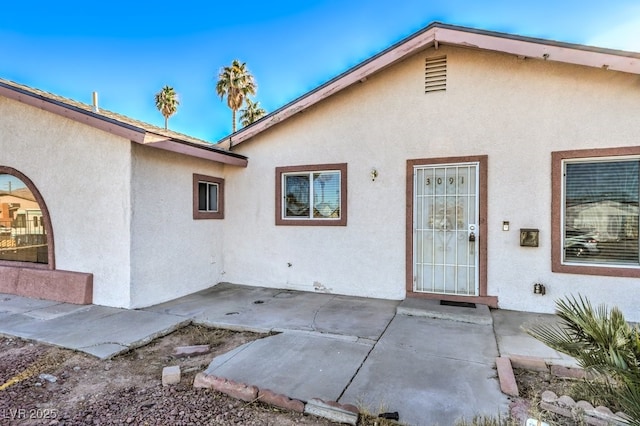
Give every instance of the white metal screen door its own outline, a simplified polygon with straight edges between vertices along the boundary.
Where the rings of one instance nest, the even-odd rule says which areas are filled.
[[[478,294],[478,234],[479,228],[478,163],[464,163],[414,167],[414,205],[413,220],[414,292],[422,292],[474,296]]]

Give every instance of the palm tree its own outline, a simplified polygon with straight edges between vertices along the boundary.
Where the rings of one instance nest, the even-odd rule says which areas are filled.
[[[253,102],[250,98],[246,97],[246,107],[240,110],[241,114],[240,119],[242,126],[245,127],[249,125],[258,120],[266,114],[266,110],[259,106],[259,102]]]
[[[222,100],[226,96],[227,100],[227,104],[232,111],[232,133],[236,132],[236,113],[242,106],[245,100],[248,95],[255,95],[257,88],[254,78],[246,67],[246,63],[241,63],[237,60],[233,60],[231,66],[224,67],[220,70],[216,87],[216,91]]]
[[[167,85],[166,84],[155,96],[155,103],[157,108],[165,118],[165,131],[168,127],[168,119],[176,113],[179,102],[177,98],[177,95],[173,88]]]
[[[557,326],[539,325],[530,328],[527,332],[550,347],[575,358],[581,367],[599,377],[600,381],[586,382],[593,395],[612,394],[626,413],[630,418],[629,425],[640,426],[640,325],[630,326],[619,309],[614,307],[609,311],[603,304],[594,309],[589,301],[581,297],[556,302],[556,313],[561,321]]]

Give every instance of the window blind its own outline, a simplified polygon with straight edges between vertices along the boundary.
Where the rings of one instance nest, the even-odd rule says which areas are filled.
[[[565,164],[564,209],[564,261],[609,264],[638,264],[638,232],[639,162],[637,158],[628,160],[615,160],[583,161],[569,162]]]

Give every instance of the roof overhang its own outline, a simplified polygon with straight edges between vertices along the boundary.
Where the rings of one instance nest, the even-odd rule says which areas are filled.
[[[143,128],[126,123],[89,110],[83,109],[73,105],[4,83],[0,80],[0,96],[8,98],[73,120],[137,143],[168,151],[225,164],[246,167],[248,162],[247,157],[218,148],[213,143],[209,146],[153,133]]]
[[[138,139],[142,142],[145,131],[143,129],[116,121],[97,114],[93,114],[89,112],[57,100],[49,98],[9,85],[0,82],[0,95],[20,102],[73,120],[127,139],[134,140]]]
[[[212,146],[208,147],[202,145],[190,143],[186,141],[180,141],[151,133],[146,133],[142,144],[148,146],[203,159],[230,165],[243,167],[247,167],[248,163],[247,157],[235,153],[225,152]]]
[[[511,54],[524,58],[533,58],[612,70],[636,74],[640,74],[640,53],[598,48],[576,44],[565,43],[449,25],[436,22],[399,42],[371,58],[350,69],[314,90],[305,94],[256,122],[221,140],[218,144],[227,150],[241,143],[332,95],[356,83],[365,81],[368,77],[400,61],[408,56],[430,47],[437,48],[441,45],[449,45],[493,51]]]

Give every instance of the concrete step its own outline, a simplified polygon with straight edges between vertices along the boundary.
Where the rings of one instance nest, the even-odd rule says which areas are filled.
[[[398,315],[414,316],[421,317],[442,319],[463,322],[486,325],[493,325],[493,319],[488,306],[480,304],[474,304],[475,307],[471,307],[453,306],[441,304],[440,300],[417,298],[407,298],[397,306],[396,311]]]

